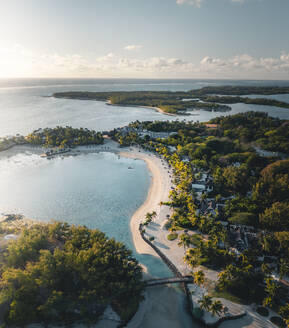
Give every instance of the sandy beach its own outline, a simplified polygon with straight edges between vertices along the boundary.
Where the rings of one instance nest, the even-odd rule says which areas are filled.
[[[161,209],[160,202],[165,202],[169,200],[168,196],[171,189],[171,182],[168,173],[160,159],[153,155],[148,153],[140,152],[135,149],[131,151],[121,152],[118,154],[121,156],[140,159],[146,162],[151,174],[151,182],[150,187],[146,201],[142,205],[134,214],[131,219],[130,224],[131,230],[133,237],[134,244],[137,252],[144,254],[149,254],[156,255],[153,249],[146,244],[141,237],[139,231],[139,225],[144,219],[147,213],[155,211],[159,217]]]
[[[117,106],[126,107],[130,107],[145,108],[152,109],[162,114],[172,116],[177,116],[177,114],[169,113],[165,112],[165,111],[158,107],[146,106],[132,105],[116,104],[112,104],[110,100],[106,101],[106,104],[110,106]]]

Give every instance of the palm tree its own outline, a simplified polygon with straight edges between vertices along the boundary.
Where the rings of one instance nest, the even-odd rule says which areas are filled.
[[[189,254],[187,253],[184,258],[184,262],[193,268],[194,266],[195,268],[198,264],[198,262],[196,258],[191,254]]]
[[[178,244],[178,246],[183,246],[185,251],[186,247],[189,247],[191,243],[190,240],[190,236],[184,233],[182,234],[181,234],[179,238],[180,240]]]
[[[276,281],[271,277],[270,277],[265,280],[266,282],[265,293],[266,291],[267,296],[263,301],[263,306],[267,306],[272,307],[278,303],[282,295],[282,289],[279,283]]]
[[[217,300],[213,302],[210,308],[210,311],[214,317],[216,315],[220,316],[223,311],[224,308],[222,303],[218,300]]]
[[[203,271],[201,270],[194,272],[193,275],[194,279],[194,283],[198,285],[199,286],[203,285],[205,280],[205,275]]]
[[[147,213],[146,216],[146,220],[147,222],[151,222],[152,220],[152,214],[151,213]]]
[[[208,295],[203,295],[202,299],[198,300],[199,305],[200,303],[200,308],[209,312],[213,302],[212,301],[212,297]]]

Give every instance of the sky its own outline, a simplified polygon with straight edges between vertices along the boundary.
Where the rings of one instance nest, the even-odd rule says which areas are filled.
[[[289,79],[289,0],[0,0],[0,77],[73,77],[120,78],[225,78],[248,79]]]

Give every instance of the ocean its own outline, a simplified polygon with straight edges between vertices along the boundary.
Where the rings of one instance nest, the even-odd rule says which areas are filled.
[[[115,106],[107,106],[104,102],[58,99],[50,97],[54,92],[71,91],[136,91],[140,90],[157,91],[167,90],[172,91],[186,91],[210,85],[272,85],[289,86],[289,81],[257,81],[215,80],[143,80],[121,79],[0,79],[0,137],[8,135],[22,134],[26,135],[36,129],[46,127],[64,126],[69,125],[75,127],[84,127],[101,131],[108,130],[125,125],[134,120],[173,120],[177,118],[159,113],[151,109]],[[218,112],[196,111],[190,116],[178,118],[188,120],[204,122],[209,120],[216,116],[229,115],[250,110],[267,112],[272,116],[289,119],[289,109],[264,106],[240,104],[232,104],[232,111],[225,113]],[[289,102],[289,95],[274,95],[273,98]]]

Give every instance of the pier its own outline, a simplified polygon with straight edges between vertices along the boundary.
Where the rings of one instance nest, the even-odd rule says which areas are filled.
[[[146,287],[150,287],[160,285],[176,283],[194,283],[194,279],[193,276],[184,276],[182,277],[178,277],[164,278],[147,280],[145,283],[146,283]]]

